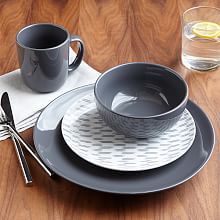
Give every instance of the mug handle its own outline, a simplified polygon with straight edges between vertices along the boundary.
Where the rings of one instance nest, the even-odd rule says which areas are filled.
[[[70,38],[70,43],[75,42],[79,43],[78,44],[78,48],[79,46],[78,52],[74,61],[69,65],[68,70],[68,71],[72,71],[76,69],[80,64],[82,62],[84,51],[84,44],[81,38],[77,35],[72,35]]]

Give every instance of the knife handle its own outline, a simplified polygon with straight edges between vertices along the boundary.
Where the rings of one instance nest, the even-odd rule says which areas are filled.
[[[25,141],[16,130],[12,125],[8,124],[6,126],[10,129],[13,134],[22,144],[25,148],[30,154],[38,163],[50,177],[53,177],[55,174],[48,168],[43,164],[45,163],[43,163],[35,152],[35,151],[32,146],[26,143]]]
[[[12,132],[10,132],[11,138],[14,144],[17,156],[21,167],[24,178],[25,184],[29,186],[32,185],[32,177],[30,172],[29,167],[25,158],[23,151],[19,142]]]

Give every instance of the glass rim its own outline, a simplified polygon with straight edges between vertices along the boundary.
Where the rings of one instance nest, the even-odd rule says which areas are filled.
[[[219,8],[212,6],[196,6],[191,8],[190,8],[184,11],[182,15],[182,16],[184,20],[184,16],[189,12],[197,9],[213,9],[219,12],[220,14],[220,8]]]

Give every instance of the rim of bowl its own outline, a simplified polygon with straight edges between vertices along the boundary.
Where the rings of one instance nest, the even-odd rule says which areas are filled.
[[[170,114],[178,109],[185,103],[187,103],[188,97],[188,86],[186,82],[177,72],[170,68],[159,64],[156,64],[144,62],[129,62],[131,63],[127,63],[121,64],[109,69],[100,75],[96,81],[94,87],[94,94],[95,98],[99,103],[104,108],[112,113],[123,117],[137,119],[151,119],[165,116]],[[98,82],[102,79],[104,75],[113,70],[123,66],[130,65],[135,65],[133,64],[149,65],[158,67],[166,69],[168,71],[173,74],[182,81],[185,87],[186,91],[186,93],[183,99],[180,103],[180,104],[166,112],[159,114],[148,116],[141,116],[143,117],[137,116],[130,116],[121,114],[116,112],[104,105],[98,96],[97,91],[96,93]]]

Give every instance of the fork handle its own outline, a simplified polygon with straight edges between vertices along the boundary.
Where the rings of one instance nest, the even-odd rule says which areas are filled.
[[[22,149],[20,144],[18,140],[14,135],[12,132],[10,132],[11,138],[14,144],[17,156],[21,167],[24,178],[25,184],[29,186],[32,185],[32,177],[30,172],[29,167],[26,160]]]
[[[12,125],[8,124],[5,125],[10,129],[13,134],[22,144],[25,148],[36,161],[44,170],[50,177],[53,177],[55,174],[48,168],[43,164],[45,163],[43,163],[35,152],[35,151],[32,146],[26,143],[25,141],[16,130]]]

